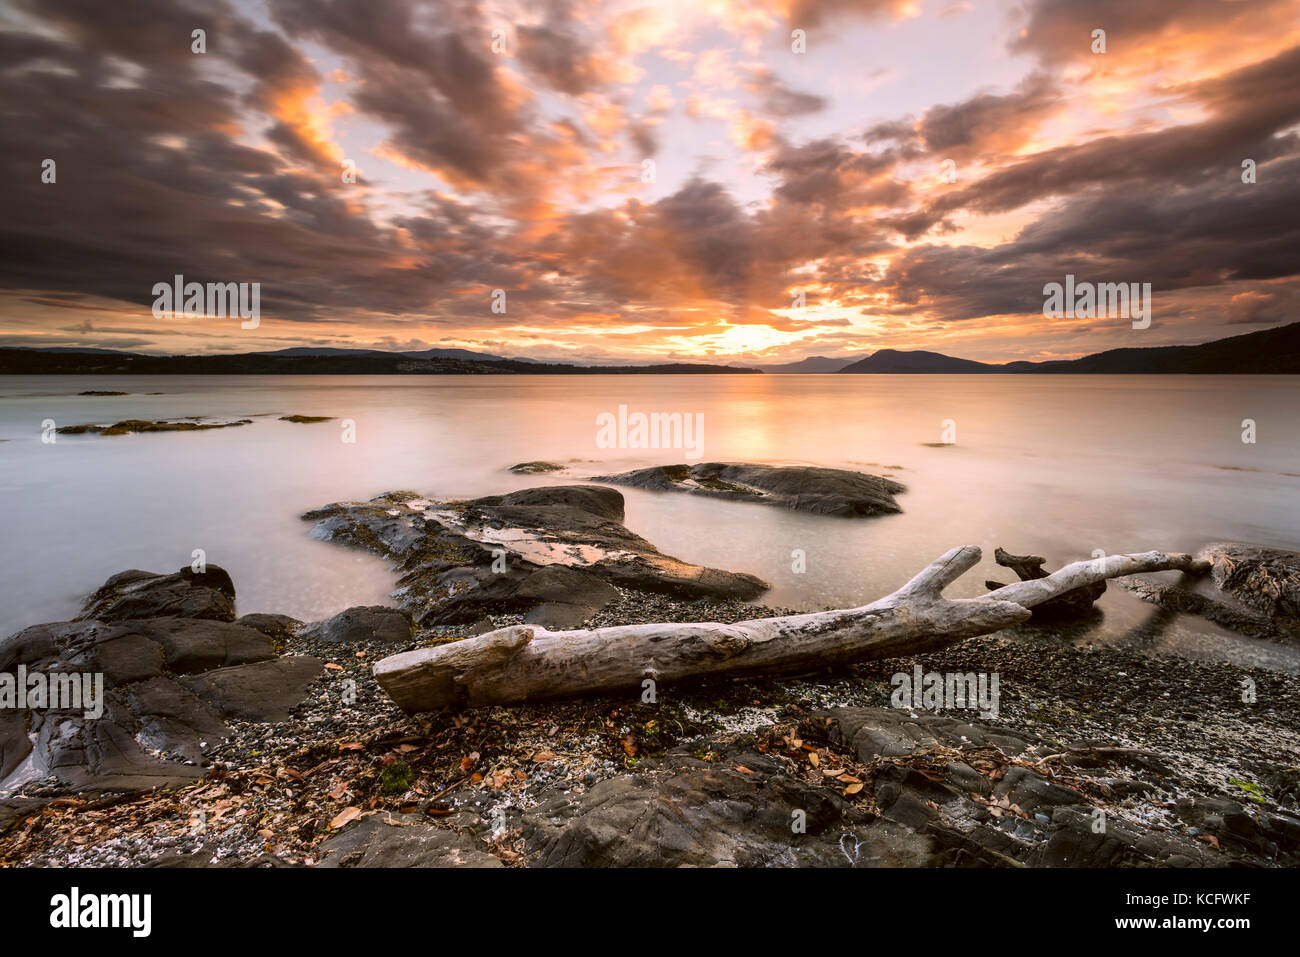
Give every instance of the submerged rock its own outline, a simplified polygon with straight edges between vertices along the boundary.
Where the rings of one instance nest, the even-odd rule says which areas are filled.
[[[252,419],[243,419],[219,422],[204,422],[194,419],[178,421],[156,421],[132,419],[120,421],[109,425],[87,424],[60,427],[56,429],[56,433],[73,435],[91,433],[109,436],[140,433],[187,431],[198,431],[240,426],[252,424]]]
[[[462,502],[436,502],[409,492],[391,492],[364,503],[338,503],[304,514],[303,519],[315,522],[314,537],[363,547],[395,560],[401,573],[395,595],[420,625],[468,624],[489,614],[520,613],[530,622],[556,628],[576,627],[617,597],[616,587],[686,598],[754,598],[769,586],[752,575],[693,565],[665,555],[623,526],[623,498],[616,490],[587,486],[561,486],[529,489]]]
[[[517,464],[510,467],[509,471],[516,474],[543,474],[565,470],[565,466],[553,463],[542,461],[532,461]]]
[[[820,514],[844,517],[863,517],[902,512],[893,495],[906,491],[905,486],[891,479],[848,470],[802,466],[788,467],[731,463],[702,463],[691,466],[683,465],[659,466],[611,475],[593,477],[590,481],[628,486],[655,491],[678,491],[734,500],[756,502]]]

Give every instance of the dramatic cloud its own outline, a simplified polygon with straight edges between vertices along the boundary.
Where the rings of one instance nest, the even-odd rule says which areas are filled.
[[[450,345],[546,358],[642,359],[649,356],[720,356],[771,361],[915,346],[986,359],[1056,357],[1118,346],[1197,341],[1295,319],[1300,290],[1300,0],[1118,0],[1087,4],[1037,0],[1013,6],[885,0],[732,0],[641,6],[614,0],[469,3],[462,0],[141,0],[118,6],[79,0],[0,0],[0,167],[7,193],[0,233],[0,343],[227,352],[316,342],[402,348]],[[1118,320],[1045,320],[1042,287],[1068,273],[1098,282],[1151,282],[1156,314],[1148,331]],[[250,332],[229,319],[154,320],[151,288],[177,274],[202,282],[261,282],[263,324]],[[506,292],[507,311],[492,310],[494,289]],[[1106,31],[1106,53],[1093,52],[1096,29]]]

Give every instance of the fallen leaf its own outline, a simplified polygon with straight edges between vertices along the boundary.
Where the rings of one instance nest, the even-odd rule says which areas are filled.
[[[738,772],[746,774],[753,774],[754,772],[750,769],[742,765],[735,765],[734,768]]]
[[[814,767],[818,767],[820,762],[820,756],[814,751],[808,753],[808,760]]]
[[[324,669],[339,671],[343,670],[342,666],[335,663],[328,663],[324,665]]]
[[[535,753],[532,757],[532,762],[538,764],[556,760],[556,755],[550,751],[545,750]]]
[[[331,830],[339,829],[348,823],[358,818],[361,814],[361,810],[354,806],[349,806],[342,811],[331,820],[328,826]]]
[[[856,782],[848,785],[843,792],[846,796],[855,794],[861,791],[864,786],[861,782]]]
[[[343,743],[339,745],[339,751],[355,751],[364,750],[364,745],[360,742],[349,742],[347,743]]]

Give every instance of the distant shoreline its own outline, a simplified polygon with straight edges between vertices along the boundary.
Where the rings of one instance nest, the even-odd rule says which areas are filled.
[[[1300,374],[1300,321],[1197,345],[1114,349],[1070,360],[992,364],[924,351],[879,350],[865,358],[837,360],[819,357],[781,365],[746,366],[676,362],[623,366],[547,363],[485,355],[479,359],[462,350],[455,356],[336,351],[329,354],[252,353],[203,356],[154,356],[105,350],[80,352],[55,349],[0,348],[0,374],[118,375],[561,375],[904,374],[977,374],[981,375],[1066,374],[1214,374],[1281,375]]]

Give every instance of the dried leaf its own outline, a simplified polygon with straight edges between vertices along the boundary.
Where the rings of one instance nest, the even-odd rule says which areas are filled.
[[[362,813],[360,809],[354,806],[349,806],[342,811],[331,820],[328,826],[332,831],[341,828],[350,822],[358,818]]]
[[[847,796],[855,794],[861,791],[864,786],[861,782],[850,783],[850,784],[844,788],[843,794]]]

